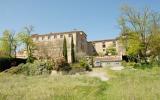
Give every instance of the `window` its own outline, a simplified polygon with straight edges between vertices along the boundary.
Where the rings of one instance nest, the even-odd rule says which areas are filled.
[[[101,46],[104,48],[107,46],[104,44]]]
[[[63,38],[63,35],[60,35],[60,38]]]
[[[57,35],[54,35],[54,38],[57,38]]]
[[[72,37],[72,34],[68,34],[68,37]]]

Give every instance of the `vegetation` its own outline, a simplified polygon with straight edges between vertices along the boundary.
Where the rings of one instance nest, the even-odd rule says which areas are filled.
[[[61,57],[60,57],[56,59],[55,60],[55,65],[53,67],[54,70],[59,71],[67,71],[67,72],[71,70],[71,68],[69,64],[68,63],[65,58]]]
[[[50,74],[52,69],[53,69],[53,67],[52,62],[46,61],[40,61],[36,60],[38,61],[34,61],[34,63],[31,63],[21,64],[16,67],[13,67],[5,71],[6,72],[12,74],[19,74],[30,75],[34,76],[32,75],[41,75]]]
[[[76,62],[75,61],[75,57],[74,46],[73,37],[72,35],[71,42],[71,53],[72,63]]]
[[[64,35],[63,47],[63,55],[66,61],[68,61],[68,59],[67,56],[68,58],[67,53],[67,45],[65,36]]]
[[[110,87],[107,92],[109,96],[107,97],[111,100],[118,100],[116,99],[123,100],[121,99],[128,100],[134,99],[137,100],[149,100],[153,99],[156,100],[160,99],[160,97],[158,89],[160,88],[158,84],[160,81],[159,73],[160,69],[159,67],[154,67],[151,69],[141,69],[137,70],[131,69],[130,68],[119,72],[108,71],[108,72],[110,75],[110,76],[114,77],[114,78],[110,80],[108,84],[110,85]]]
[[[122,9],[122,15],[120,18],[119,23],[121,30],[121,39],[123,44],[126,49],[127,55],[136,59],[140,62],[143,63],[148,63],[148,58],[151,57],[153,58],[151,59],[155,59],[160,56],[159,55],[160,51],[156,50],[160,47],[159,45],[157,45],[160,41],[160,20],[160,14],[155,12],[154,11],[147,8],[142,11],[138,11],[135,9],[127,6],[123,6]]]
[[[160,62],[159,57],[160,59],[160,45],[158,44],[160,41],[160,15],[148,9],[143,10],[145,11],[140,12],[132,8],[126,6],[122,8],[122,15],[119,22],[121,29],[121,34],[120,38],[122,43],[126,49],[127,55],[134,59],[137,59],[139,63],[133,62],[125,63],[127,62],[121,62],[125,67],[125,69],[121,71],[114,71],[106,68],[102,69],[109,76],[109,80],[104,82],[97,78],[92,78],[84,74],[82,75],[78,74],[73,76],[69,75],[64,75],[56,74],[53,76],[49,76],[52,70],[61,71],[65,71],[69,72],[71,69],[71,65],[74,69],[75,66],[80,68],[77,70],[85,69],[85,71],[91,71],[89,64],[93,64],[93,57],[90,62],[89,62],[84,53],[76,54],[77,63],[75,63],[75,57],[73,35],[71,39],[71,56],[73,64],[69,65],[67,61],[67,46],[66,39],[64,36],[63,47],[59,47],[61,49],[63,48],[63,54],[64,58],[62,57],[51,59],[53,58],[48,59],[48,56],[53,53],[49,51],[46,52],[44,48],[39,48],[43,54],[39,54],[44,60],[33,60],[33,56],[34,44],[31,37],[31,33],[33,30],[33,26],[25,27],[24,31],[18,34],[18,39],[16,39],[13,33],[9,31],[5,31],[1,40],[0,54],[1,54],[7,58],[0,58],[0,71],[6,70],[0,73],[0,99],[24,100],[49,100],[53,99],[60,100],[98,100],[133,100],[160,100],[160,84],[160,68],[159,66]],[[12,56],[16,54],[17,43],[20,41],[24,45],[27,52],[28,57],[27,62],[29,63],[23,64],[27,61],[20,59],[13,59]],[[112,47],[109,47],[106,52],[107,55],[116,55],[116,49]],[[44,58],[47,56],[47,59]],[[9,67],[14,66],[11,68]]]
[[[106,49],[106,55],[117,55],[117,53],[116,48],[112,45],[110,46]]]
[[[20,42],[21,40],[21,44],[22,42],[25,46],[25,50],[26,48],[28,58],[27,59],[28,62],[33,62],[33,55],[32,54],[34,49],[34,45],[33,41],[31,37],[31,33],[33,30],[33,26],[27,26],[29,27],[25,27],[23,32],[21,32],[18,34],[19,40]]]
[[[18,99],[25,100],[23,99],[36,100],[53,100],[51,99],[58,100],[87,100],[85,99],[92,100],[98,100],[96,99],[103,100],[130,100],[134,99],[139,100],[159,100],[160,98],[160,93],[159,91],[160,87],[159,82],[160,84],[160,79],[159,75],[160,69],[159,67],[153,67],[152,69],[136,70],[135,70],[128,68],[124,70],[120,71],[114,71],[107,69],[103,69],[103,71],[106,71],[108,76],[110,77],[110,80],[105,82],[102,81],[97,78],[93,78],[85,76],[86,75],[72,76],[68,75],[40,76],[31,76],[17,75],[13,75],[1,73],[0,76],[0,89],[1,87],[0,95],[0,99],[4,100],[7,99],[17,100]]]
[[[5,30],[3,33],[3,35],[1,39],[0,38],[1,42],[1,44],[0,42],[1,46],[0,51],[2,55],[0,56],[3,57],[1,56],[6,57],[12,58],[10,57],[16,57],[16,54],[17,42],[15,33],[8,30]]]
[[[26,63],[26,59],[15,58],[1,57],[0,58],[0,72],[10,68],[13,66],[17,66],[22,63]]]

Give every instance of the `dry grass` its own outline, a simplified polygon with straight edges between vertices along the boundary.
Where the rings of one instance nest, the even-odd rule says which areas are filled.
[[[112,71],[108,69],[103,69],[103,71],[107,72],[107,76],[108,74],[110,78],[110,80],[106,82],[102,82],[101,80],[97,78],[93,78],[82,75],[77,76],[73,75],[68,75],[60,76],[62,75],[52,76],[30,76],[16,75],[12,75],[1,73],[0,76],[0,100],[160,100],[160,68],[156,67],[157,68],[150,69],[140,70],[142,69],[135,70],[129,69],[125,69],[121,71]],[[97,72],[102,70],[102,69],[97,69]]]

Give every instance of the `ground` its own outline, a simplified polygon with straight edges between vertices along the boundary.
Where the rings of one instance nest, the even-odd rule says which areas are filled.
[[[159,66],[151,69],[137,69],[137,70],[130,68],[126,68],[122,70],[118,71],[116,70],[112,70],[108,68],[99,69],[95,69],[96,74],[97,73],[102,73],[110,80],[104,81],[102,80],[98,77],[91,77],[87,74],[83,75],[69,75],[35,76],[13,75],[2,73],[0,73],[0,100],[160,100],[160,84],[159,86],[160,80],[160,70]]]

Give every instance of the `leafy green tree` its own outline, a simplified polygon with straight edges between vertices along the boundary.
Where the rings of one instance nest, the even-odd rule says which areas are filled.
[[[28,62],[32,62],[33,58],[33,55],[34,45],[33,41],[31,37],[31,33],[33,30],[33,26],[27,26],[29,27],[25,27],[23,32],[20,32],[18,35],[20,41],[22,41],[20,42],[24,44],[26,49],[28,58],[27,59]]]
[[[10,57],[11,55],[11,51],[9,39],[10,32],[7,30],[6,29],[3,33],[3,35],[1,39],[1,51],[6,55],[4,56]]]
[[[122,16],[120,18],[119,23],[121,30],[121,38],[123,42],[122,42],[126,48],[127,54],[129,55],[133,55],[138,57],[141,62],[143,62],[147,63],[147,59],[149,56],[150,47],[152,44],[153,37],[155,33],[155,30],[159,28],[158,27],[154,27],[154,25],[159,26],[160,20],[160,15],[147,8],[146,7],[143,11],[139,11],[134,8],[126,6],[123,6],[122,9]]]
[[[63,47],[63,55],[66,61],[68,61],[67,51],[67,47],[66,38],[64,36]]]
[[[13,57],[13,54],[15,58],[16,57],[16,53],[17,41],[15,35],[15,33],[8,30],[5,30],[3,33],[3,35],[1,39],[1,47],[0,51],[3,52],[4,56],[9,57]]]
[[[112,45],[110,46],[106,49],[106,55],[117,55],[117,53],[116,48]]]
[[[160,62],[160,30],[159,32],[155,32],[155,35],[152,36],[151,44],[150,45],[150,49],[149,47],[150,51],[150,54],[153,54],[151,56],[151,60],[154,60]],[[160,28],[159,27],[159,29],[160,29]]]
[[[72,63],[76,62],[75,61],[75,57],[74,46],[73,37],[72,35],[71,42],[71,53]]]

